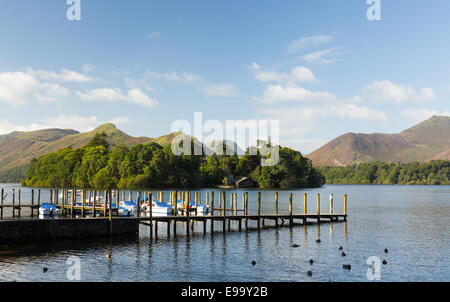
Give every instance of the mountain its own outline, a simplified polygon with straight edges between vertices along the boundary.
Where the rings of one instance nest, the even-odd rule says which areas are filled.
[[[130,147],[139,144],[154,142],[164,146],[171,143],[173,138],[181,133],[172,133],[158,138],[140,137],[133,137],[116,128],[113,124],[108,123],[100,126],[90,132],[80,133],[74,130],[66,129],[48,129],[30,132],[14,132],[4,135],[0,135],[0,182],[18,181],[24,175],[27,166],[32,158],[37,157],[69,147],[76,149],[86,145],[98,133],[106,133],[109,142],[112,146],[120,144],[124,144]]]
[[[376,133],[372,134],[350,133],[345,134],[331,141],[327,144],[306,156],[313,161],[314,166],[344,166],[361,163],[377,161],[406,163],[409,162],[423,162],[438,159],[449,159],[450,153],[450,117],[446,116],[433,116],[433,117],[398,134],[388,134]]]

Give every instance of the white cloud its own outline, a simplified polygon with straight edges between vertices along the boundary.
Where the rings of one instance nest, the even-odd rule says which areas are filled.
[[[263,93],[263,96],[259,99],[263,102],[269,103],[273,103],[283,101],[298,101],[302,102],[315,101],[332,101],[337,99],[336,96],[325,91],[314,91],[308,90],[300,86],[293,84],[289,83],[285,85],[275,85],[269,84]]]
[[[434,100],[437,97],[433,89],[427,87],[423,88],[419,91],[416,91],[411,85],[396,84],[387,80],[375,81],[368,85],[365,89],[365,94],[371,99],[376,101],[389,102],[393,102],[398,104],[410,102],[414,103],[419,102],[425,102]]]
[[[107,122],[117,125],[129,123],[131,122],[130,118],[126,117],[119,117],[115,118]]]
[[[26,72],[31,75],[43,80],[52,81],[69,82],[80,83],[91,82],[96,81],[92,77],[70,70],[66,69],[62,69],[59,74],[53,71],[38,70],[34,70],[31,68],[26,68]]]
[[[408,120],[412,122],[421,122],[430,118],[435,115],[448,116],[450,116],[450,112],[439,112],[435,110],[425,109],[406,109],[401,112],[402,116]]]
[[[312,71],[308,67],[300,66],[292,68],[289,74],[281,72],[273,71],[267,71],[263,70],[257,63],[253,62],[248,68],[252,71],[256,79],[261,82],[275,82],[279,83],[286,82],[298,83],[305,82],[317,82],[316,78]]]
[[[204,88],[204,92],[208,95],[213,96],[231,97],[237,95],[237,91],[235,87],[233,85],[225,84],[214,84]]]
[[[340,104],[330,104],[318,106],[302,107],[277,108],[263,109],[262,112],[274,119],[287,122],[294,124],[306,126],[311,126],[311,122],[321,119],[337,117],[338,118],[344,118],[364,120],[381,121],[383,122],[389,120],[383,112],[363,106],[359,106],[351,103],[342,103]]]
[[[135,104],[146,107],[151,108],[157,105],[158,101],[154,99],[149,98],[141,89],[135,88],[129,90],[127,95],[123,94],[121,90],[117,88],[100,88],[98,89],[93,89],[86,92],[82,92],[78,91],[76,93],[80,99],[87,101],[104,101],[108,102],[123,101]]]
[[[158,38],[162,36],[160,32],[154,32],[150,33],[148,36],[147,34],[147,39],[153,39]]]
[[[317,36],[305,37],[301,38],[290,43],[287,48],[288,52],[293,53],[303,50],[311,46],[313,46],[313,47],[322,45],[330,43],[333,39],[333,36],[329,35],[315,35]]]
[[[185,82],[189,83],[199,81],[201,80],[201,77],[192,73],[186,72],[179,73],[174,71],[170,71],[172,72],[163,73],[153,72],[148,72],[147,75],[148,76],[153,79],[160,80],[165,80],[171,82]]]
[[[342,55],[342,52],[340,47],[334,47],[336,48],[332,48],[318,51],[306,54],[301,57],[304,60],[309,63],[329,64],[334,63],[337,59],[338,57]]]
[[[46,102],[53,101],[59,98],[67,97],[69,94],[69,90],[57,84],[44,82],[39,81],[35,76],[27,72],[16,71],[18,72],[4,72],[0,73],[0,100],[14,106],[17,105],[22,105],[30,101],[38,100],[36,101]]]

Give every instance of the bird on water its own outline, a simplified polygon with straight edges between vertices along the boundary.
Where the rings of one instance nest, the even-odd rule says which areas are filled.
[[[256,265],[256,261],[253,260],[251,263],[253,266]]]
[[[312,271],[307,271],[307,276],[312,277]]]
[[[43,271],[45,274],[48,270],[48,268],[46,267],[45,268],[44,266]]]
[[[310,259],[309,262],[312,266],[314,262],[313,259]]]

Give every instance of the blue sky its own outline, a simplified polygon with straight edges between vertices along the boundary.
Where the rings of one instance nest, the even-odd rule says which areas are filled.
[[[274,119],[280,121],[280,143],[308,153],[337,136],[347,132],[399,132],[435,114],[450,115],[450,18],[450,2],[445,0],[381,0],[381,21],[368,21],[366,0],[325,0],[303,1],[232,0],[222,1],[193,0],[165,1],[81,0],[81,21],[69,21],[66,16],[68,6],[65,0],[24,0],[8,1],[0,0],[0,101],[1,105],[0,134],[54,127],[71,128],[84,132],[106,122],[113,122],[122,130],[134,136],[156,137],[169,133],[173,122],[179,119],[193,120],[194,112],[202,112],[204,120]]]

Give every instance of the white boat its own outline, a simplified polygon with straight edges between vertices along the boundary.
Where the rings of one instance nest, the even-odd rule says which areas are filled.
[[[195,215],[195,209],[196,211],[196,215],[199,216],[205,216],[209,214],[209,211],[210,207],[206,205],[197,204],[197,206],[196,207],[195,202],[191,201],[189,203],[190,212],[188,213],[191,215]],[[180,200],[178,200],[178,211],[179,213],[184,215],[184,211],[183,202],[180,198]]]
[[[156,200],[152,200],[152,216],[166,216],[173,215],[173,208],[170,204]],[[147,202],[145,205],[145,211],[149,216],[150,210],[150,203]]]
[[[39,215],[45,217],[54,217],[59,216],[60,212],[60,211],[54,204],[44,203],[43,205],[42,203],[39,209]]]

